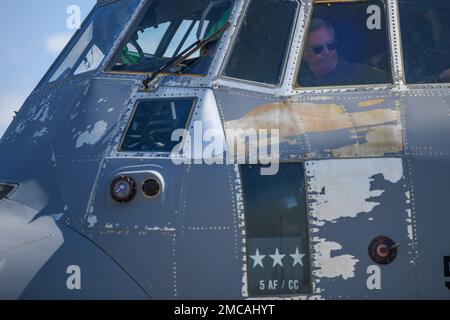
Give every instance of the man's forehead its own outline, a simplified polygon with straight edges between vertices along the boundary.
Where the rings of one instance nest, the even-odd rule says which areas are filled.
[[[333,33],[330,29],[326,27],[322,27],[322,28],[316,30],[309,33],[308,37],[308,41],[318,41],[326,39],[334,39],[334,37]]]

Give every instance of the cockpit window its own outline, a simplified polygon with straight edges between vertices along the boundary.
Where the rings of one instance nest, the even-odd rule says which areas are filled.
[[[386,16],[386,4],[384,0],[363,0],[359,1],[344,1],[340,2],[328,1],[321,1],[314,4],[313,15],[308,29],[304,36],[303,52],[297,84],[302,87],[346,86],[374,84],[383,84],[392,83],[390,50],[388,34],[388,26]]]
[[[194,101],[191,99],[181,99],[179,100],[155,100],[143,101],[138,104],[134,114],[119,150],[121,152],[172,152],[174,147],[180,142],[171,140],[173,132],[178,129],[185,129],[190,116]]]
[[[199,38],[211,40],[208,44],[198,49],[180,64],[168,71],[189,74],[206,74],[215,52],[218,43],[223,33],[222,29],[228,22],[233,1],[229,0],[155,0],[151,5],[116,57],[111,70],[116,71],[154,72],[165,65],[175,57],[186,54],[186,49],[192,48]]]
[[[70,50],[63,57],[61,62],[56,64],[50,73],[47,79],[51,82],[64,79],[71,75],[76,75],[97,69],[111,49],[115,41],[135,10],[141,0],[122,0],[96,8],[85,25],[84,29],[80,31],[80,34],[76,40],[72,41],[73,44]]]
[[[450,82],[450,21],[448,18],[450,14],[450,3],[446,1],[426,0],[428,1],[418,0],[399,1],[400,9],[400,16],[405,69],[406,75],[406,82],[410,84],[427,83]]]
[[[273,85],[279,84],[281,81],[282,72],[285,61],[290,45],[291,35],[298,5],[296,1],[274,0],[252,0],[248,8],[233,49],[223,74],[228,77],[246,80]]]

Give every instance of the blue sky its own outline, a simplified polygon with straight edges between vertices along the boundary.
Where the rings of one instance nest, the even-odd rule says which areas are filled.
[[[33,1],[3,1],[0,13],[0,38],[2,43],[0,51],[1,70],[0,75],[0,138],[13,118],[13,110],[18,110],[48,69],[71,36],[75,32],[67,28],[67,21],[70,16],[67,12],[67,8],[72,5],[77,5],[81,10],[81,16],[83,20],[96,3],[96,0],[37,0]]]

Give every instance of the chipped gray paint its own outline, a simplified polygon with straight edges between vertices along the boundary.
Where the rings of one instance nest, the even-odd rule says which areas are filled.
[[[370,182],[373,176],[380,174],[388,181],[392,183],[397,183],[403,176],[402,160],[394,158],[388,159],[373,159],[332,160],[307,162],[306,167],[308,178],[308,186],[311,214],[314,219],[314,225],[322,226],[327,222],[336,223],[339,219],[346,218],[354,218],[359,214],[369,213],[381,203],[369,199],[379,197],[386,191],[371,188]]]
[[[84,146],[85,145],[93,145],[100,141],[103,136],[105,135],[107,128],[107,124],[106,122],[101,120],[96,123],[92,129],[91,131],[90,129],[90,125],[87,130],[79,135],[76,142],[76,148],[80,148]]]

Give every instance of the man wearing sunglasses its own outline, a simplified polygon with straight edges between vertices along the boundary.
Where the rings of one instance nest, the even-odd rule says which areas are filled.
[[[338,43],[335,38],[335,31],[332,25],[328,22],[321,19],[312,19],[308,36],[304,50],[303,58],[304,62],[301,67],[298,83],[303,87],[348,85],[359,84],[367,84],[388,83],[390,82],[388,74],[378,69],[363,64],[353,63],[349,63],[339,56],[338,47]]]

